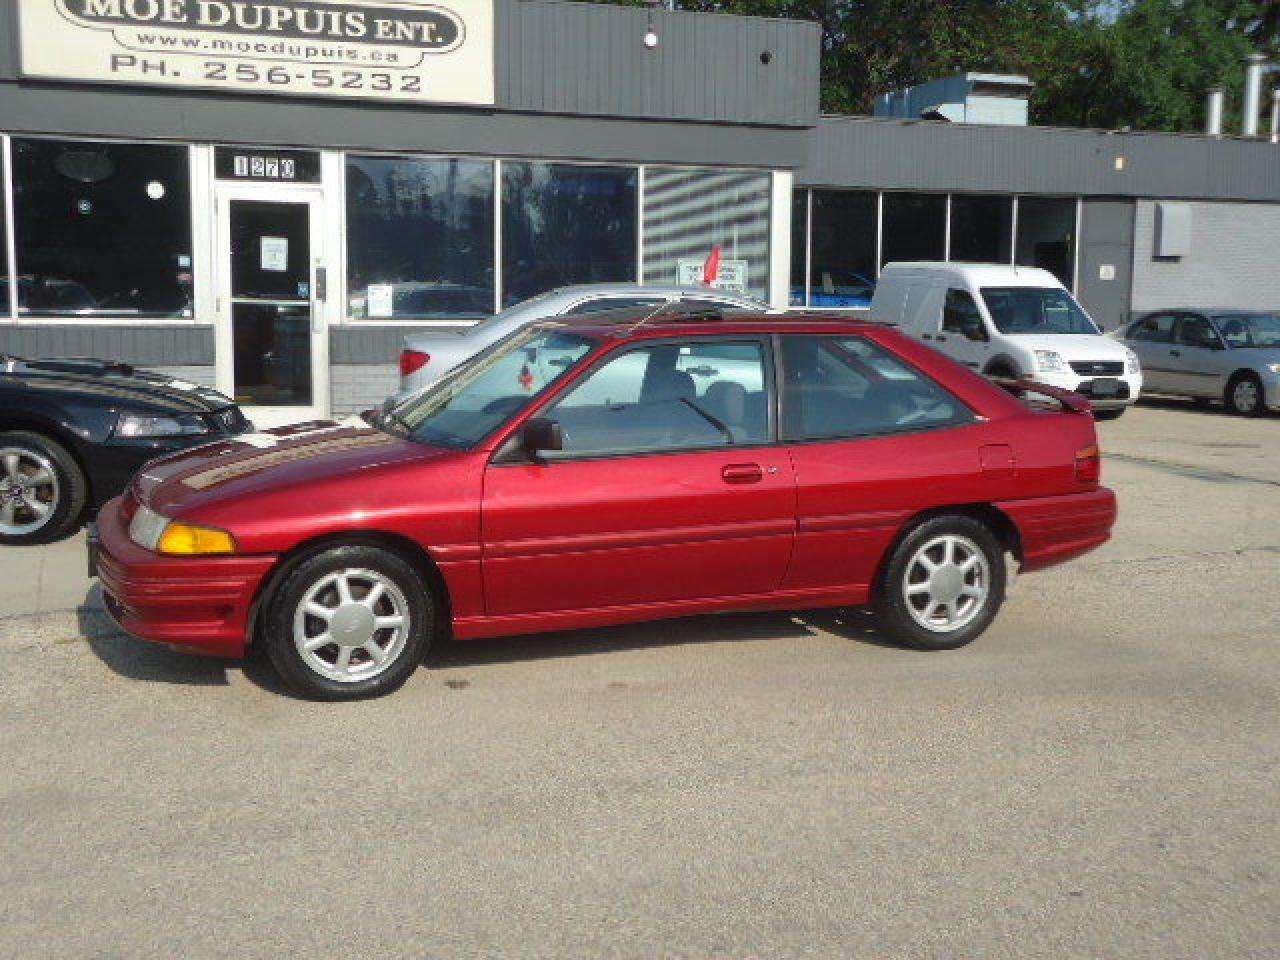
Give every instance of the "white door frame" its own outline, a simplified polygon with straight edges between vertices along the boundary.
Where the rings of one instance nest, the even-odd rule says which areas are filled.
[[[230,205],[232,201],[244,201],[306,204],[309,208],[311,261],[309,281],[310,287],[311,324],[310,329],[312,401],[310,406],[285,407],[245,406],[245,413],[260,428],[327,417],[330,409],[329,328],[335,323],[338,300],[338,280],[332,267],[333,257],[328,255],[329,238],[324,190],[321,185],[235,182],[215,185],[215,245],[214,249],[215,329],[215,369],[217,390],[234,398],[234,349],[232,319],[230,254]],[[325,270],[324,299],[320,299],[320,270]]]

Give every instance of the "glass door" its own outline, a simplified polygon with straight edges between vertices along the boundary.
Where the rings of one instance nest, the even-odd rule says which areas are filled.
[[[327,413],[327,345],[324,313],[327,277],[321,254],[320,194],[277,190],[265,196],[260,187],[224,191],[218,198],[220,269],[218,324],[218,383],[260,427],[319,418]]]

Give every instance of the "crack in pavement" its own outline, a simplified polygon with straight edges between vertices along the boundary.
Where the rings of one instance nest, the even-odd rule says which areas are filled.
[[[1173,474],[1216,482],[1239,483],[1250,483],[1276,487],[1280,487],[1280,480],[1275,480],[1210,469],[1180,462],[1121,453],[1109,452],[1103,454],[1104,459],[1153,467]]]

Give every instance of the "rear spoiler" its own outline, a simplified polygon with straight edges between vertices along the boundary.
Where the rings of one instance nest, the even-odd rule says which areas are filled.
[[[1025,400],[1027,394],[1035,394],[1056,402],[1063,411],[1074,413],[1089,413],[1093,410],[1090,400],[1079,393],[1039,382],[1029,378],[1014,379],[994,378],[993,382],[1007,391],[1016,398]]]

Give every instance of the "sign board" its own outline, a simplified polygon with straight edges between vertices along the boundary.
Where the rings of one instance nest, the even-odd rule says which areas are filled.
[[[710,284],[711,288],[744,294],[748,293],[748,261],[736,259],[722,259],[719,263],[717,279]],[[677,263],[677,285],[693,287],[703,286],[705,260],[681,259]]]
[[[493,0],[273,0],[17,0],[22,75],[57,80],[201,88],[247,93],[489,105],[494,103],[494,51]]]

